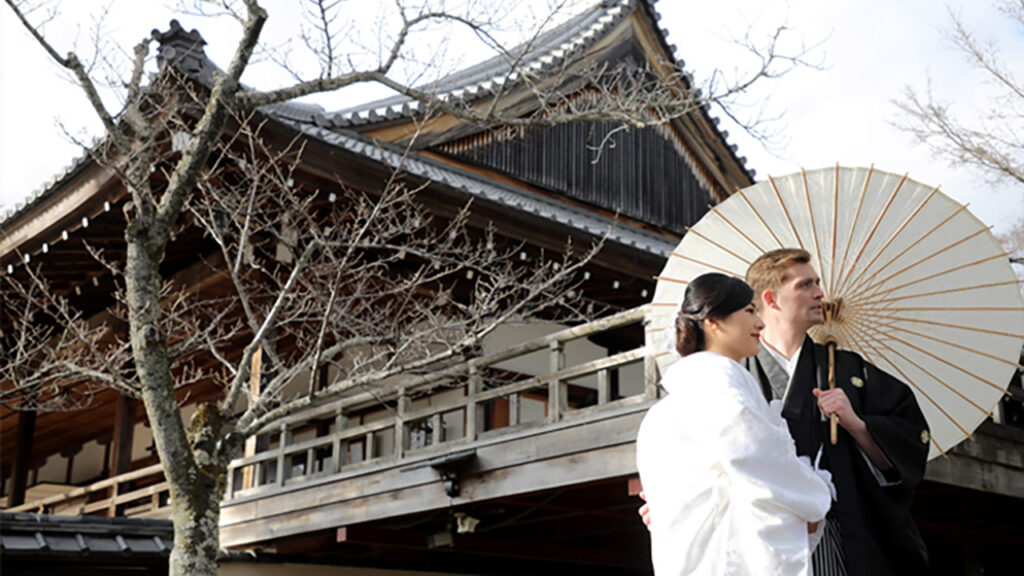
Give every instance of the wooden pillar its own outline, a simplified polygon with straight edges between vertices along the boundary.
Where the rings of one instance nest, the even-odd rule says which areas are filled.
[[[547,414],[547,418],[549,422],[556,422],[561,420],[563,412],[567,409],[567,398],[568,388],[566,383],[556,379],[549,382]],[[549,343],[549,364],[550,372],[554,373],[563,370],[565,366],[564,350],[563,343],[559,341]]]
[[[8,507],[24,504],[30,465],[30,459],[33,443],[33,439],[36,416],[34,411],[19,412],[16,449],[15,458],[12,470],[11,492],[8,496]]]
[[[111,477],[129,472],[131,467],[134,433],[137,412],[138,400],[121,394],[117,400],[113,438],[113,444],[111,468]]]
[[[110,471],[109,476],[113,477],[130,472],[131,466],[135,423],[138,403],[136,399],[121,394],[117,400],[110,461],[109,466]],[[108,508],[108,516],[114,517],[118,515],[118,508],[114,501],[118,495],[131,490],[130,483],[112,485],[109,495],[111,502]]]
[[[82,449],[82,445],[71,447],[61,451],[60,455],[67,459],[65,479],[64,484],[72,484],[73,479],[74,463],[75,457]]]
[[[465,412],[465,421],[464,426],[466,439],[471,442],[476,440],[479,433],[484,431],[483,428],[480,407],[476,400],[478,394],[482,391],[483,385],[483,380],[478,367],[474,366],[470,366],[466,390],[467,400]]]
[[[262,368],[262,345],[254,353],[251,360],[249,390],[253,403],[259,398],[260,392],[260,372]],[[266,469],[264,464],[250,465],[243,468],[242,475],[242,489],[248,489],[253,487],[257,478],[256,471],[257,466]],[[243,457],[254,456],[259,449],[258,440],[258,435],[254,435],[246,439],[243,449]],[[229,474],[234,474],[230,470]]]

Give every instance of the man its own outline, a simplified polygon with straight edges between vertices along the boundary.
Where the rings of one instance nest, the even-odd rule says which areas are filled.
[[[838,494],[824,526],[824,535],[811,560],[815,575],[879,576],[929,573],[927,553],[909,512],[914,491],[922,478],[928,451],[929,433],[924,418],[909,387],[849,351],[835,351],[835,390],[828,390],[828,358],[826,349],[807,337],[807,330],[824,321],[820,281],[805,250],[783,249],[765,253],[749,267],[746,279],[755,292],[754,300],[765,326],[761,333],[762,346],[758,355],[747,360],[747,367],[761,384],[766,397],[783,401],[783,414],[800,455],[819,460],[820,467],[830,471]],[[836,414],[839,428],[837,445],[831,445],[828,415]]]
[[[820,280],[805,250],[785,249],[765,253],[749,267],[746,280],[755,291],[755,301],[764,322],[761,352],[748,361],[748,368],[762,384],[767,398],[783,400],[783,412],[799,454],[814,459],[821,449],[821,467],[831,471],[838,496],[826,524],[824,537],[813,558],[816,575],[829,574],[843,567],[848,576],[928,573],[926,552],[909,512],[914,490],[923,476],[929,441],[927,424],[908,386],[870,364],[853,352],[835,351],[835,390],[828,390],[828,351],[808,338],[807,330],[824,321]],[[839,430],[837,445],[831,445],[827,416],[837,415]]]

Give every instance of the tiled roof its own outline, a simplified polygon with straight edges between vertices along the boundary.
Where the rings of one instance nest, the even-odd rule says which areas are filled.
[[[62,516],[16,513],[0,513],[0,555],[80,555],[87,554],[91,557],[107,555],[119,557],[159,557],[169,555],[172,547],[173,528],[170,520],[85,516]]]
[[[497,90],[520,82],[523,74],[539,76],[562,65],[569,59],[590,46],[632,13],[632,9],[638,0],[604,0],[595,9],[587,10],[531,40],[502,54],[444,77],[433,83],[419,88],[446,100],[463,100],[469,102],[490,96]],[[303,105],[304,109],[292,106],[293,120],[316,122],[320,126],[338,128],[355,126],[408,116],[419,110],[421,103],[408,96],[398,95],[330,113],[315,105]]]
[[[509,51],[514,55],[524,55],[517,67],[539,74],[562,65],[565,61],[591,45],[632,13],[634,8],[645,10],[655,23],[660,17],[654,8],[655,0],[603,0],[593,9],[587,10],[539,36],[527,47],[521,46]],[[418,110],[419,102],[406,96],[396,96],[334,112],[326,112],[322,106],[298,102],[286,102],[263,107],[263,112],[309,133],[312,127],[335,128],[352,127],[406,117]],[[489,95],[495,87],[522,79],[513,71],[507,56],[499,56],[444,77],[432,87],[441,96],[471,100]],[[153,37],[160,42],[158,57],[163,62],[173,61],[187,72],[204,81],[212,81],[216,66],[205,57],[201,47],[206,43],[196,31],[186,32],[173,20],[167,32],[153,31]],[[7,222],[44,197],[60,183],[88,162],[86,154],[31,197],[0,216],[0,224]],[[667,31],[660,29],[665,50],[674,56],[675,46],[666,43]],[[736,146],[728,144],[725,134],[718,134],[735,155]],[[678,69],[683,70],[683,61],[677,60]],[[718,119],[708,116],[717,126]],[[746,158],[737,158],[742,166]],[[754,170],[748,170],[752,180]],[[330,141],[325,133],[323,140]]]
[[[427,157],[406,155],[399,146],[373,141],[348,131],[333,131],[312,125],[278,118],[283,122],[292,126],[309,136],[323,141],[331,145],[368,158],[394,168],[401,166],[404,173],[429,180],[486,201],[518,210],[599,237],[606,235],[612,241],[660,256],[668,256],[679,240],[617,221],[613,218],[549,198],[525,189],[510,186]]]
[[[89,152],[86,152],[75,158],[63,169],[38,188],[6,210],[0,211],[0,225],[12,220],[21,213],[42,200],[55,190],[58,185],[68,180],[89,164],[92,158]],[[93,143],[93,150],[98,145],[98,141]]]

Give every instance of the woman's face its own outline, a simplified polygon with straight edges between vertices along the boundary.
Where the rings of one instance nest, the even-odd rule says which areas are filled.
[[[738,361],[744,358],[758,354],[760,342],[759,337],[764,325],[751,303],[745,307],[735,311],[724,318],[705,320],[705,333],[707,340],[707,349]]]

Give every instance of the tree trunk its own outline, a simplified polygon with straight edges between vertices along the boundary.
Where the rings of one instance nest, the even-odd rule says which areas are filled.
[[[169,576],[216,576],[218,569],[217,555],[220,548],[219,541],[219,528],[220,506],[223,492],[215,478],[211,478],[200,472],[201,477],[189,490],[179,493],[177,497],[172,495],[172,518],[174,529],[174,543],[169,562]]]

